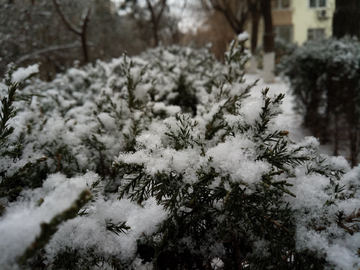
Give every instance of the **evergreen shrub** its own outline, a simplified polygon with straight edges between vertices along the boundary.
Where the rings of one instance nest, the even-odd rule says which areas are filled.
[[[316,41],[309,41],[302,46],[296,48],[292,54],[283,58],[278,68],[289,78],[292,90],[296,98],[297,107],[304,118],[304,125],[310,129],[316,137],[318,137],[323,143],[331,142],[334,150],[333,154],[338,155],[345,146],[348,150],[349,156],[349,160],[353,166],[357,165],[357,159],[359,152],[359,141],[360,129],[359,122],[360,64],[360,42],[355,38],[345,37],[341,39],[327,39]]]
[[[286,130],[278,129],[274,120],[281,112],[280,108],[284,95],[270,96],[265,88],[261,98],[250,97],[251,85],[246,85],[243,79],[243,67],[250,55],[236,39],[225,56],[225,65],[218,64],[206,48],[201,50],[179,47],[157,48],[131,59],[124,56],[109,63],[99,62],[81,69],[73,68],[50,82],[27,78],[29,71],[10,71],[1,87],[1,166],[0,269],[356,269],[360,268],[359,247],[360,167],[351,169],[344,158],[319,154],[317,139],[309,137],[297,144],[291,141]],[[20,78],[21,90],[17,89],[14,77]]]

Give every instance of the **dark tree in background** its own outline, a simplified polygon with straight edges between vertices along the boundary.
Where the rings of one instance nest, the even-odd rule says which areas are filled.
[[[34,2],[15,0],[11,2],[0,0],[0,56],[1,60],[0,67],[0,77],[6,69],[8,63],[13,62],[19,66],[25,66],[40,62],[40,74],[42,79],[50,80],[58,73],[73,65],[74,60],[79,60],[83,63],[92,62],[98,59],[107,60],[122,54],[122,48],[116,40],[128,35],[123,34],[125,27],[121,27],[122,18],[117,15],[115,5],[109,0],[97,1],[72,0],[54,1],[39,0]],[[100,56],[98,52],[104,48],[100,45],[108,42],[102,35],[104,25],[111,29],[112,49],[106,51]],[[106,17],[108,21],[100,20],[102,16]]]
[[[261,2],[261,10],[263,15],[264,23],[264,52],[267,53],[274,52],[274,36],[272,19],[271,8],[271,1],[269,0],[264,0],[262,1]]]
[[[114,2],[110,0],[39,0],[35,1],[15,0],[0,0],[0,77],[7,69],[7,65],[12,62],[19,66],[27,66],[36,63],[40,63],[40,77],[45,80],[52,80],[56,73],[62,72],[80,60],[80,64],[93,63],[98,59],[106,61],[119,57],[125,52],[130,55],[137,54],[160,41],[167,40],[171,41],[178,37],[177,20],[171,17],[165,0],[148,0],[144,5],[138,6],[137,15],[130,12],[120,12]],[[157,31],[154,39],[153,30]]]
[[[336,85],[337,82],[333,80],[327,83],[328,87],[328,97],[329,109],[333,109],[332,107],[338,107],[342,104],[348,104],[342,109],[342,113],[346,116],[347,127],[345,129],[347,130],[351,156],[351,162],[352,166],[357,165],[358,160],[360,131],[359,122],[359,98],[357,80],[348,79],[340,85]],[[333,37],[340,39],[347,35],[360,38],[360,0],[336,0],[336,6],[333,18]],[[336,114],[335,120],[336,126],[334,130],[335,135],[334,145],[335,143],[335,149],[334,154],[337,154],[339,136],[340,132],[339,129],[344,129],[343,127],[339,127],[339,120]]]
[[[151,22],[153,26],[153,30],[154,44],[155,47],[159,45],[159,38],[158,34],[159,24],[166,7],[167,7],[166,0],[162,0],[156,3],[151,2],[153,1],[147,0],[147,7],[150,12],[151,16]]]
[[[303,115],[304,126],[308,128],[315,137],[319,138],[322,143],[327,143],[333,147],[333,155],[344,155],[352,166],[358,166],[360,150],[360,83],[359,79],[360,75],[360,44],[358,40],[348,36],[338,39],[326,39],[308,42],[302,46],[297,47],[292,54],[283,58],[280,63],[279,67],[290,80],[292,90],[298,111]]]
[[[273,30],[273,26],[271,8],[271,0],[261,0],[261,9],[263,17],[264,25],[264,36],[263,40],[264,44],[263,67],[263,78],[265,82],[270,83],[274,82],[275,57],[274,48],[274,40],[275,36]]]
[[[346,34],[359,37],[360,35],[360,0],[336,0],[336,7],[333,19],[333,37],[340,38],[346,35]]]
[[[68,29],[80,37],[81,41],[82,52],[83,52],[84,63],[88,63],[89,62],[89,58],[87,46],[87,31],[88,23],[90,19],[91,5],[88,6],[82,17],[78,27],[72,24],[70,20],[67,17],[62,11],[59,3],[55,0],[53,0],[53,2],[57,12],[59,15],[62,21],[66,27]]]
[[[258,44],[258,33],[259,25],[261,17],[261,2],[259,1],[255,1],[251,3],[250,10],[252,23],[251,36],[251,52],[254,56],[255,55]]]
[[[126,0],[121,4],[120,8],[128,13],[131,18],[137,23],[138,29],[141,33],[141,36],[146,37],[149,41],[148,45],[152,45],[154,47],[158,46],[160,42],[164,43],[168,43],[166,36],[175,36],[178,34],[177,21],[177,17],[170,13],[169,5],[167,0],[148,0],[144,1],[134,0]]]
[[[205,10],[218,12],[223,15],[229,25],[236,35],[241,33],[245,30],[248,23],[251,23],[251,50],[253,54],[258,44],[258,31],[261,16],[263,18],[264,26],[264,61],[264,78],[266,82],[273,82],[274,73],[273,73],[275,61],[271,59],[272,56],[266,55],[274,52],[274,38],[271,8],[271,0],[199,0]]]
[[[249,9],[251,0],[240,1],[226,0],[211,0],[209,1],[202,1],[204,2],[208,2],[214,10],[218,11],[223,14],[232,28],[237,35],[243,32],[249,13]]]

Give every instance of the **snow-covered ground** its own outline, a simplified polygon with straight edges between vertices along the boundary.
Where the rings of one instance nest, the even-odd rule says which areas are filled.
[[[276,77],[274,83],[265,83],[261,77],[260,73],[255,74],[245,74],[244,78],[247,84],[250,84],[258,80],[256,86],[252,89],[251,94],[253,96],[260,96],[262,91],[267,87],[270,89],[269,92],[270,95],[277,95],[281,93],[285,95],[282,106],[283,113],[279,115],[276,119],[276,123],[284,130],[289,131],[289,138],[295,142],[299,142],[303,140],[306,136],[312,136],[310,131],[303,127],[302,122],[302,117],[299,113],[295,111],[294,107],[295,105],[294,98],[291,93],[290,85],[285,78],[280,77]],[[325,154],[332,155],[332,149],[331,145],[327,145],[321,144],[319,148],[320,152]],[[347,152],[344,148],[340,153],[346,157]]]
[[[251,95],[256,96],[261,96],[261,91],[268,87],[270,95],[277,95],[281,93],[285,95],[282,106],[283,113],[277,117],[276,122],[281,127],[285,130],[289,131],[289,136],[293,141],[298,142],[302,140],[305,137],[310,135],[309,131],[305,130],[301,125],[302,121],[302,116],[294,110],[294,98],[290,92],[290,86],[280,77],[276,77],[274,83],[265,83],[259,74],[246,74],[244,77],[246,83],[250,83],[254,82],[258,79],[257,85],[251,90]]]

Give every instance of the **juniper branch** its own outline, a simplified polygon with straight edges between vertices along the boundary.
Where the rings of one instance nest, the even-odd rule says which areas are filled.
[[[36,237],[35,241],[30,245],[19,259],[18,261],[20,265],[24,264],[28,259],[35,255],[37,251],[44,247],[49,241],[52,235],[56,233],[60,224],[66,220],[74,218],[82,207],[90,200],[91,200],[92,196],[88,190],[84,190],[70,207],[61,213],[53,217],[49,223],[41,223],[41,230],[40,235]]]

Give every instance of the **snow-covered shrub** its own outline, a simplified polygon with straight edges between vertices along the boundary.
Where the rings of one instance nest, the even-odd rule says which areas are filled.
[[[108,63],[100,62],[82,69],[70,69],[52,82],[26,81],[27,86],[18,93],[23,98],[12,103],[17,109],[17,116],[6,120],[14,129],[1,146],[1,153],[7,153],[6,149],[21,142],[17,156],[11,160],[1,155],[1,186],[7,187],[9,182],[3,180],[13,174],[6,169],[22,163],[28,159],[39,157],[41,161],[32,165],[33,171],[24,173],[29,180],[38,179],[41,185],[33,186],[26,181],[12,201],[6,193],[1,200],[4,209],[0,221],[0,269],[156,269],[324,269],[359,269],[360,263],[359,256],[359,167],[351,170],[344,158],[333,158],[317,153],[318,141],[311,137],[298,144],[294,143],[287,136],[288,132],[277,128],[274,119],[279,113],[283,95],[270,97],[266,88],[261,98],[250,97],[251,85],[244,84],[242,68],[249,55],[235,40],[226,55],[224,67],[214,61],[207,51],[176,47],[155,49],[131,59],[126,56]],[[189,96],[189,103],[182,97]]]
[[[210,52],[210,48],[206,48],[195,50],[174,45],[168,48],[165,48],[161,46],[146,52],[141,57],[148,62],[147,66],[152,78],[152,86],[151,93],[152,101],[156,102],[153,113],[157,114],[162,111],[163,104],[168,105],[179,106],[183,112],[187,112],[196,115],[197,111],[197,105],[203,103],[202,98],[210,91],[211,81],[221,75],[222,67],[219,62],[215,61],[215,57]]]
[[[359,187],[358,168],[351,172],[345,158],[328,158],[317,153],[318,142],[313,138],[307,138],[297,146],[287,138],[287,132],[276,128],[272,120],[280,113],[279,106],[283,96],[268,97],[266,89],[261,100],[240,99],[237,103],[235,112],[222,115],[223,127],[220,140],[216,138],[206,139],[207,121],[202,117],[191,118],[187,115],[179,115],[164,120],[162,132],[144,134],[137,138],[137,151],[133,153],[121,153],[115,162],[125,175],[120,198],[130,198],[140,204],[154,196],[169,214],[152,236],[143,237],[140,242],[144,254],[141,258],[154,259],[157,269],[208,269],[214,260],[221,260],[223,269],[240,269],[248,266],[254,269],[276,268],[287,269],[319,269],[335,267],[339,269],[357,269],[360,265],[360,260],[356,253],[359,247]],[[348,257],[346,261],[339,259],[344,255]]]
[[[222,67],[206,49],[198,50],[173,46],[167,49],[161,47],[149,51],[138,57],[130,58],[125,55],[108,63],[99,61],[93,66],[89,65],[82,69],[72,68],[51,82],[36,80],[21,91],[25,95],[32,96],[30,106],[26,100],[19,102],[19,108],[18,117],[14,123],[16,135],[23,138],[24,149],[48,158],[42,165],[41,169],[47,173],[61,172],[71,177],[80,172],[93,171],[104,177],[116,182],[121,178],[114,170],[111,165],[114,157],[121,151],[134,151],[135,139],[143,129],[147,129],[150,122],[155,118],[163,118],[181,112],[189,112],[196,114],[197,105],[205,103],[204,99],[212,81],[221,75]]]
[[[290,55],[297,47],[297,45],[292,43],[287,42],[287,41],[282,38],[278,37],[275,37],[274,44],[275,54],[276,60],[275,58],[275,63],[278,64],[285,55]]]
[[[17,113],[17,109],[14,106],[15,100],[21,98],[26,99],[26,95],[21,95],[17,94],[19,85],[23,84],[23,81],[37,73],[37,64],[26,69],[21,68],[16,71],[14,66],[10,64],[8,73],[2,84],[0,83],[1,110],[0,115],[0,155],[1,159],[0,168],[1,174],[0,193],[0,197],[6,197],[10,200],[15,200],[24,187],[31,187],[33,188],[41,186],[40,174],[35,165],[46,160],[45,157],[35,154],[23,155],[24,147],[22,144],[24,138],[20,135],[15,141],[13,135],[15,128],[11,126],[11,122]],[[17,83],[13,80],[17,78]]]
[[[297,47],[291,55],[284,58],[279,67],[290,80],[292,90],[296,98],[297,106],[299,110],[304,116],[304,124],[312,130],[315,136],[319,137],[324,142],[332,142],[334,146],[334,155],[338,155],[341,149],[341,144],[347,144],[350,161],[353,166],[357,165],[357,157],[359,153],[358,141],[359,133],[359,101],[360,85],[359,81],[360,71],[360,44],[358,40],[348,37],[339,40],[331,39],[316,41],[310,41],[300,47]]]

